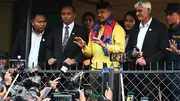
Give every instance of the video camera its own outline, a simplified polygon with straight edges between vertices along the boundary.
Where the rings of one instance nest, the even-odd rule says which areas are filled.
[[[0,71],[1,73],[0,74],[2,78],[1,72],[2,73],[3,72],[5,72],[5,74],[6,76],[6,73],[10,73],[11,76],[18,72],[18,73],[24,69],[25,67],[25,60],[20,60],[20,58],[22,57],[18,56],[18,59],[11,59],[9,60],[9,64],[10,68],[6,71],[4,69],[4,64],[0,63]],[[0,83],[0,92],[2,92],[4,88],[3,86],[5,86],[6,87],[10,85],[6,83],[8,82],[6,81],[1,81],[4,79],[1,78]]]
[[[26,68],[26,60],[22,59],[21,60],[21,56],[18,56],[18,59],[10,59],[9,62],[9,66],[11,69],[10,73],[13,74],[15,73],[13,72],[19,73],[23,73]],[[11,73],[11,71],[12,71],[12,72]]]
[[[30,99],[32,101],[36,101],[36,96],[38,96],[39,98],[40,94],[39,88],[41,77],[39,76],[32,76],[34,77],[25,78],[22,82],[18,84],[13,86],[10,92],[10,96],[15,100],[17,96],[20,97],[25,100],[26,99]]]
[[[29,99],[33,101],[35,101],[36,97],[36,96],[40,96],[39,86],[40,86],[41,77],[37,75],[31,75],[30,77],[26,77],[19,81],[18,81],[19,83],[14,85],[15,82],[18,78],[20,74],[24,73],[25,70],[27,70],[26,67],[26,61],[21,59],[20,55],[19,57],[18,55],[18,59],[10,59],[9,62],[10,69],[6,72],[9,72],[11,75],[16,74],[17,74],[16,77],[15,77],[13,82],[9,89],[10,89],[8,93],[11,98],[13,98],[13,100],[16,100],[16,98],[21,98],[25,100],[25,99]]]
[[[81,85],[81,81],[84,74],[84,72],[82,71],[78,73],[76,73],[68,80],[69,84],[69,88],[64,90],[63,92],[59,93],[52,93],[51,96],[51,100],[54,101],[58,100],[59,101],[59,100],[62,101],[60,100],[65,101],[75,101],[75,99],[79,99],[79,91],[83,90],[83,87]]]

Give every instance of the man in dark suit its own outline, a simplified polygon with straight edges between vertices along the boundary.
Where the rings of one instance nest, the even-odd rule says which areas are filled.
[[[135,63],[136,65],[135,67],[136,69],[145,70],[143,69],[147,70],[151,69],[152,70],[160,69],[161,66],[160,65],[156,65],[156,62],[163,61],[163,60],[167,53],[166,48],[168,45],[168,31],[166,25],[154,19],[150,16],[151,10],[151,4],[149,1],[145,0],[140,0],[142,1],[137,2],[134,6],[137,12],[136,13],[137,17],[140,22],[139,26],[133,29],[131,33],[127,47],[127,49],[128,53],[131,58],[135,59]],[[149,97],[149,100],[151,101],[155,100],[159,100],[158,97],[158,88],[160,88],[156,85],[162,86],[161,87],[162,90],[164,85],[161,85],[160,81],[158,80],[160,79],[164,76],[160,74],[159,75],[157,78],[154,74],[148,74],[148,80],[145,76],[144,78],[145,75],[140,73],[137,77],[140,79],[134,82],[137,87],[140,91],[140,92],[133,91],[135,92],[135,96],[137,95],[138,100],[143,96]],[[163,92],[163,93],[165,96],[167,92]],[[152,80],[152,81],[149,80],[153,79]]]
[[[73,6],[71,5],[66,5],[62,7],[61,11],[61,15],[63,23],[59,26],[53,29],[52,28],[52,32],[48,41],[47,48],[47,54],[48,64],[53,66],[52,70],[53,69],[60,69],[64,62],[65,63],[71,66],[71,69],[76,69],[77,64],[82,64],[82,62],[84,59],[85,58],[81,51],[81,49],[78,45],[73,42],[74,38],[78,36],[78,37],[82,37],[87,43],[88,37],[88,31],[82,27],[81,27],[73,22],[76,16],[75,10]]]
[[[135,7],[135,8],[137,11],[137,16],[141,23],[137,27],[133,29],[131,33],[132,33],[128,43],[127,50],[131,58],[135,58],[136,60],[136,64],[140,66],[148,66],[149,62],[155,62],[163,60],[163,59],[166,54],[166,48],[168,45],[168,31],[166,25],[154,19],[150,16],[151,8],[150,1],[149,3],[149,7],[144,7],[144,4],[145,6],[147,2],[143,2],[143,0],[141,4],[141,2],[136,4]],[[157,67],[152,67],[152,69],[156,68]]]
[[[46,60],[45,55],[46,52],[45,51],[46,43],[48,35],[48,30],[45,30],[47,25],[46,19],[45,15],[40,12],[32,14],[32,20],[31,22],[32,28],[30,36],[29,48],[28,53],[29,51],[28,60],[28,68],[32,69],[30,68],[34,67],[39,66],[42,68],[44,67],[45,61]],[[17,58],[18,55],[22,56],[21,57],[21,59],[25,59],[26,40],[26,30],[20,30],[17,35],[16,38],[15,42],[12,48],[12,58]]]

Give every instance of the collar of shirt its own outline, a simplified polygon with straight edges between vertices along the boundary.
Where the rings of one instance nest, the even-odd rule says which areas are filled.
[[[145,24],[143,26],[142,22],[140,23],[139,28],[149,27],[152,21],[152,16],[149,21]]]
[[[34,34],[38,36],[42,36],[44,33],[44,31],[42,32],[38,35],[36,33],[33,28],[32,30],[32,34]]]
[[[71,29],[73,29],[74,25],[74,20],[71,24],[67,25],[65,23],[63,23],[63,28],[65,28],[67,26]]]
[[[172,31],[179,31],[180,29],[180,23],[178,24],[174,27],[172,27],[170,26],[169,30]]]

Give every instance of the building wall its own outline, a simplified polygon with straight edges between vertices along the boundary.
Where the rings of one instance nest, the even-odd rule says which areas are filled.
[[[0,51],[5,51],[10,52],[11,39],[12,27],[12,20],[13,6],[12,2],[8,2],[8,0],[0,0],[0,13],[1,11],[0,16]]]
[[[107,0],[105,1],[110,1],[111,5],[112,5],[113,15],[114,15],[116,19],[121,20],[123,19],[125,13],[129,10],[135,9],[134,8],[134,4],[139,0]],[[167,3],[170,2],[179,2],[180,4],[180,0],[150,0],[150,1],[152,4],[152,16],[157,19],[165,23],[166,22],[165,19],[165,13],[163,12],[166,7]],[[77,23],[81,24],[81,16],[82,16],[84,12],[89,11],[94,13],[95,14],[96,14],[95,7],[96,9],[96,5],[94,4],[89,4],[85,3],[80,0],[73,0],[73,2],[75,6],[77,12],[77,16],[76,21]],[[96,0],[91,0],[94,1]]]

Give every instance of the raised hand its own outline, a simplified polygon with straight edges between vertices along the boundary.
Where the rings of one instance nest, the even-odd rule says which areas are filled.
[[[173,53],[180,54],[179,50],[177,49],[177,45],[175,41],[176,40],[169,40],[169,42],[170,48],[166,48],[167,50]]]
[[[95,43],[104,48],[106,47],[106,44],[99,39],[94,37],[93,38]]]
[[[84,91],[79,91],[79,101],[86,101],[86,97],[85,96]]]
[[[84,48],[86,46],[86,42],[80,37],[76,37],[74,38],[75,40],[73,42],[80,46],[82,48]]]
[[[8,72],[6,72],[4,78],[4,80],[8,83],[6,84],[11,85],[12,81],[12,77],[10,73]]]
[[[113,93],[111,89],[109,87],[108,90],[105,91],[105,95],[106,99],[110,99],[108,100],[112,101]]]
[[[58,83],[59,78],[55,79],[54,80],[49,82],[50,86],[55,89]]]

